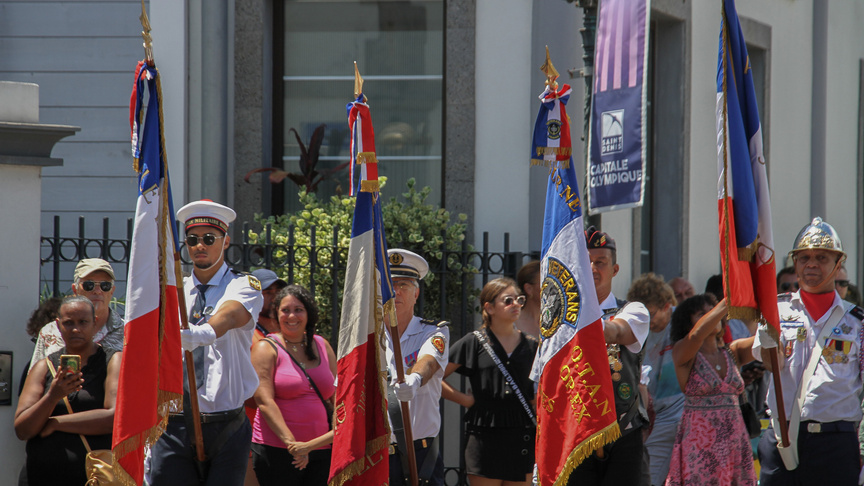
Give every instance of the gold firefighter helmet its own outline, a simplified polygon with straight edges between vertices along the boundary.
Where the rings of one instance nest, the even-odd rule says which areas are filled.
[[[801,230],[796,238],[792,249],[789,253],[790,258],[796,252],[804,250],[814,250],[818,249],[831,251],[841,253],[841,258],[845,259],[846,254],[843,250],[841,241],[835,229],[829,224],[825,222],[819,217],[815,217],[810,224],[806,226]]]

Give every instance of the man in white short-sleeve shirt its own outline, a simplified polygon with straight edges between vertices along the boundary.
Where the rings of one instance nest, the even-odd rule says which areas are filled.
[[[431,486],[444,486],[443,460],[438,451],[437,439],[441,422],[439,408],[444,370],[447,366],[449,353],[449,330],[446,322],[423,319],[414,315],[414,306],[419,296],[419,282],[428,272],[428,263],[420,256],[407,250],[391,249],[388,253],[395,294],[395,303],[405,379],[405,383],[396,383],[395,360],[391,341],[388,334],[387,357],[393,390],[398,400],[409,404],[415,455],[421,484],[425,478]],[[400,443],[405,440],[397,431],[402,428],[401,419],[394,417],[395,413],[401,417],[399,403],[389,403],[391,428],[395,429],[391,438],[390,475],[390,485],[408,484],[406,478],[408,471]]]
[[[760,465],[760,484],[768,486],[793,484],[800,485],[859,484],[859,448],[857,432],[862,416],[860,395],[864,386],[864,359],[862,355],[864,310],[841,299],[835,288],[835,278],[846,257],[838,235],[832,226],[817,217],[800,231],[791,252],[799,287],[798,292],[782,293],[777,297],[780,322],[779,336],[765,325],[760,325],[753,346],[753,355],[770,369],[769,349],[777,348],[786,420],[790,422],[790,450],[797,451],[799,464],[788,471],[777,445],[777,401],[773,383],[768,387],[767,402],[772,414],[772,427],[763,434],[758,446]],[[799,393],[799,386],[804,387],[797,435],[793,433],[796,417],[793,413]],[[835,322],[829,322],[835,310],[840,318]],[[815,362],[812,372],[809,367],[812,358]]]
[[[235,217],[234,210],[208,200],[189,203],[178,211],[178,220],[184,222],[187,249],[194,268],[192,275],[184,279],[184,290],[190,327],[181,331],[182,348],[193,353],[196,375],[195,385],[184,379],[186,390],[197,388],[201,424],[207,461],[203,465],[197,463],[193,447],[194,437],[191,431],[191,418],[186,416],[189,408],[188,395],[184,397],[184,413],[170,415],[166,431],[151,449],[150,485],[198,484],[215,485],[243,485],[251,441],[252,430],[243,407],[245,400],[253,395],[258,385],[257,375],[251,364],[250,352],[255,324],[263,302],[260,283],[254,276],[230,270],[223,259],[229,244],[228,225]]]

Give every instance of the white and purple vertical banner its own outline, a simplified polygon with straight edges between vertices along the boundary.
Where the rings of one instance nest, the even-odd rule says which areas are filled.
[[[603,0],[600,4],[595,51],[595,70],[589,138],[589,158],[587,170],[589,214],[642,206],[645,180],[647,98],[647,58],[650,0]]]

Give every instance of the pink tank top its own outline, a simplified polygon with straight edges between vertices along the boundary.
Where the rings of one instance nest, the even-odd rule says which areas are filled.
[[[277,346],[277,357],[273,380],[274,384],[274,399],[280,410],[285,423],[297,441],[305,442],[325,434],[330,430],[324,406],[304,375],[303,371],[280,346]],[[329,360],[322,337],[315,334],[316,351],[321,360],[319,365],[306,371],[315,383],[325,400],[331,398],[335,391],[334,377],[330,369]],[[270,428],[259,409],[254,416],[252,442],[277,447],[286,446]],[[328,444],[324,449],[331,448]]]

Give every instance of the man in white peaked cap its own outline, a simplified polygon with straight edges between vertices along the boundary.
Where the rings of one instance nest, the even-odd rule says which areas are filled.
[[[184,379],[184,412],[170,415],[166,431],[152,448],[149,481],[150,485],[243,485],[253,432],[243,408],[245,400],[253,395],[258,385],[257,375],[251,364],[250,352],[255,324],[263,302],[260,283],[254,276],[233,271],[225,264],[224,255],[230,241],[228,226],[237,216],[232,209],[207,199],[187,204],[178,211],[177,218],[184,224],[186,245],[193,268],[192,275],[184,279],[186,310],[189,316],[189,328],[181,331],[182,348],[193,353],[196,373],[195,385]],[[194,389],[198,398],[206,461],[202,464],[196,461],[188,395],[190,389]]]

